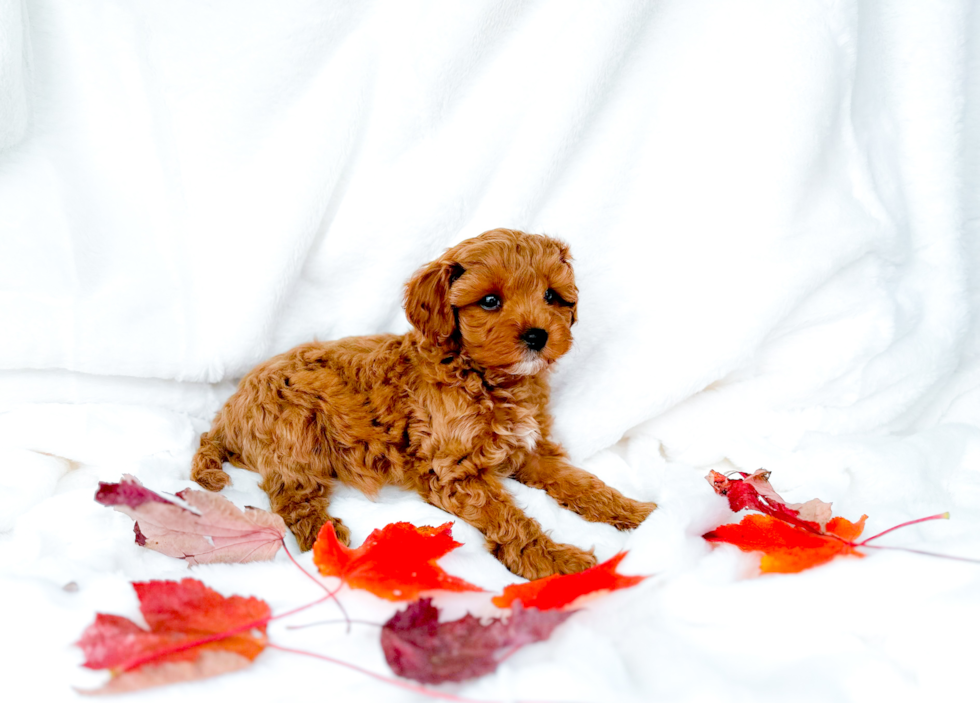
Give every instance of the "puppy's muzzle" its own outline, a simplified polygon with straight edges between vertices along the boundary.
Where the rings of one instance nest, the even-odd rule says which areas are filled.
[[[540,328],[530,328],[521,335],[521,339],[530,351],[540,351],[546,346],[548,339],[548,332]]]

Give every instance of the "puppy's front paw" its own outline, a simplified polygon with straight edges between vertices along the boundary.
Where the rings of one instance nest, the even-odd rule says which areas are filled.
[[[542,578],[556,574],[567,574],[580,572],[595,565],[597,561],[591,550],[585,551],[574,546],[555,542],[543,535],[528,543],[516,553],[507,554],[513,550],[503,550],[498,556],[511,571],[530,580]]]
[[[570,545],[556,543],[550,552],[555,567],[553,573],[562,574],[578,573],[596,565],[597,561],[592,550],[586,551]]]
[[[333,524],[334,531],[337,538],[340,543],[345,546],[350,546],[350,530],[340,519],[331,517],[328,520]]]
[[[296,538],[301,550],[308,551],[313,547],[324,522],[306,518],[297,521],[289,527]],[[344,546],[350,546],[350,530],[339,518],[328,517],[327,521],[332,523],[337,540]]]
[[[658,506],[655,502],[644,502],[626,499],[626,503],[610,523],[621,531],[636,529]]]

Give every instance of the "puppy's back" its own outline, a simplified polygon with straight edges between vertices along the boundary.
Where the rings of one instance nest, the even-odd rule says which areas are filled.
[[[226,460],[239,467],[262,472],[262,466],[269,463],[273,455],[311,471],[321,458],[336,467],[320,466],[316,473],[333,471],[342,462],[329,460],[366,442],[387,444],[400,440],[407,419],[403,417],[406,369],[410,365],[402,336],[383,334],[303,344],[261,363],[242,378],[237,389],[217,415],[210,431],[204,434],[192,470],[192,478],[210,490],[220,490],[229,480],[221,465]]]

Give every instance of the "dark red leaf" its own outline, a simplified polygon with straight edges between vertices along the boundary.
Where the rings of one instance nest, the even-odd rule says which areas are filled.
[[[492,619],[485,623],[469,614],[458,620],[439,624],[439,610],[426,598],[415,602],[396,614],[383,625],[381,641],[386,658],[393,671],[400,676],[431,684],[449,681],[460,681],[484,675],[495,670],[504,656],[523,645],[547,639],[555,628],[573,613],[569,611],[540,611],[536,609],[524,609],[517,601],[508,620]]]
[[[743,477],[732,479],[712,470],[706,478],[717,494],[727,497],[732,511],[737,512],[746,509],[753,509],[818,534],[823,534],[825,525],[831,518],[831,504],[815,499],[799,504],[788,504],[777,494],[768,481],[771,472],[761,469],[750,475],[742,472],[737,472]]]

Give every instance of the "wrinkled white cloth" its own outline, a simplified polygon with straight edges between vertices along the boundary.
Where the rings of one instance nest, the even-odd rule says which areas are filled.
[[[794,501],[820,497],[850,518],[869,513],[868,533],[949,508],[955,520],[896,532],[891,543],[980,557],[980,322],[980,13],[972,3],[778,2],[319,2],[2,0],[0,10],[0,591],[24,610],[5,613],[0,656],[20,683],[56,700],[101,678],[76,669],[81,656],[70,645],[97,611],[135,613],[128,580],[182,577],[185,567],[134,547],[128,520],[91,502],[97,482],[133,472],[150,488],[175,491],[187,486],[190,457],[200,434],[241,375],[258,362],[303,341],[405,329],[401,287],[414,270],[460,240],[497,226],[560,236],[572,246],[581,296],[575,346],[552,378],[556,433],[577,461],[627,493],[663,506],[632,535],[583,522],[535,491],[512,487],[557,538],[595,548],[602,559],[629,548],[623,570],[658,575],[635,589],[594,601],[546,641],[509,658],[496,675],[445,689],[487,700],[959,700],[970,670],[958,636],[979,626],[980,567],[893,552],[840,562],[799,576],[751,579],[752,557],[705,546],[699,534],[732,517],[701,479],[709,468],[772,469],[775,488]],[[296,697],[316,688],[335,700],[418,700],[417,696],[329,665],[269,652],[245,673],[181,687],[181,696]],[[283,610],[316,595],[283,557],[272,564],[197,568],[193,574],[224,591],[261,595]],[[376,503],[342,490],[334,505],[360,541],[375,527],[403,519],[440,524],[447,516],[411,496],[387,490]],[[374,632],[273,631],[285,644],[306,641],[383,672]],[[515,579],[483,551],[478,532],[457,522],[462,549],[443,562],[491,591]],[[252,474],[237,472],[229,496],[241,504],[268,505]],[[344,593],[349,609],[378,622],[395,609],[364,594]],[[477,598],[442,597],[451,612],[493,612]],[[47,613],[59,623],[40,632],[32,623]]]

